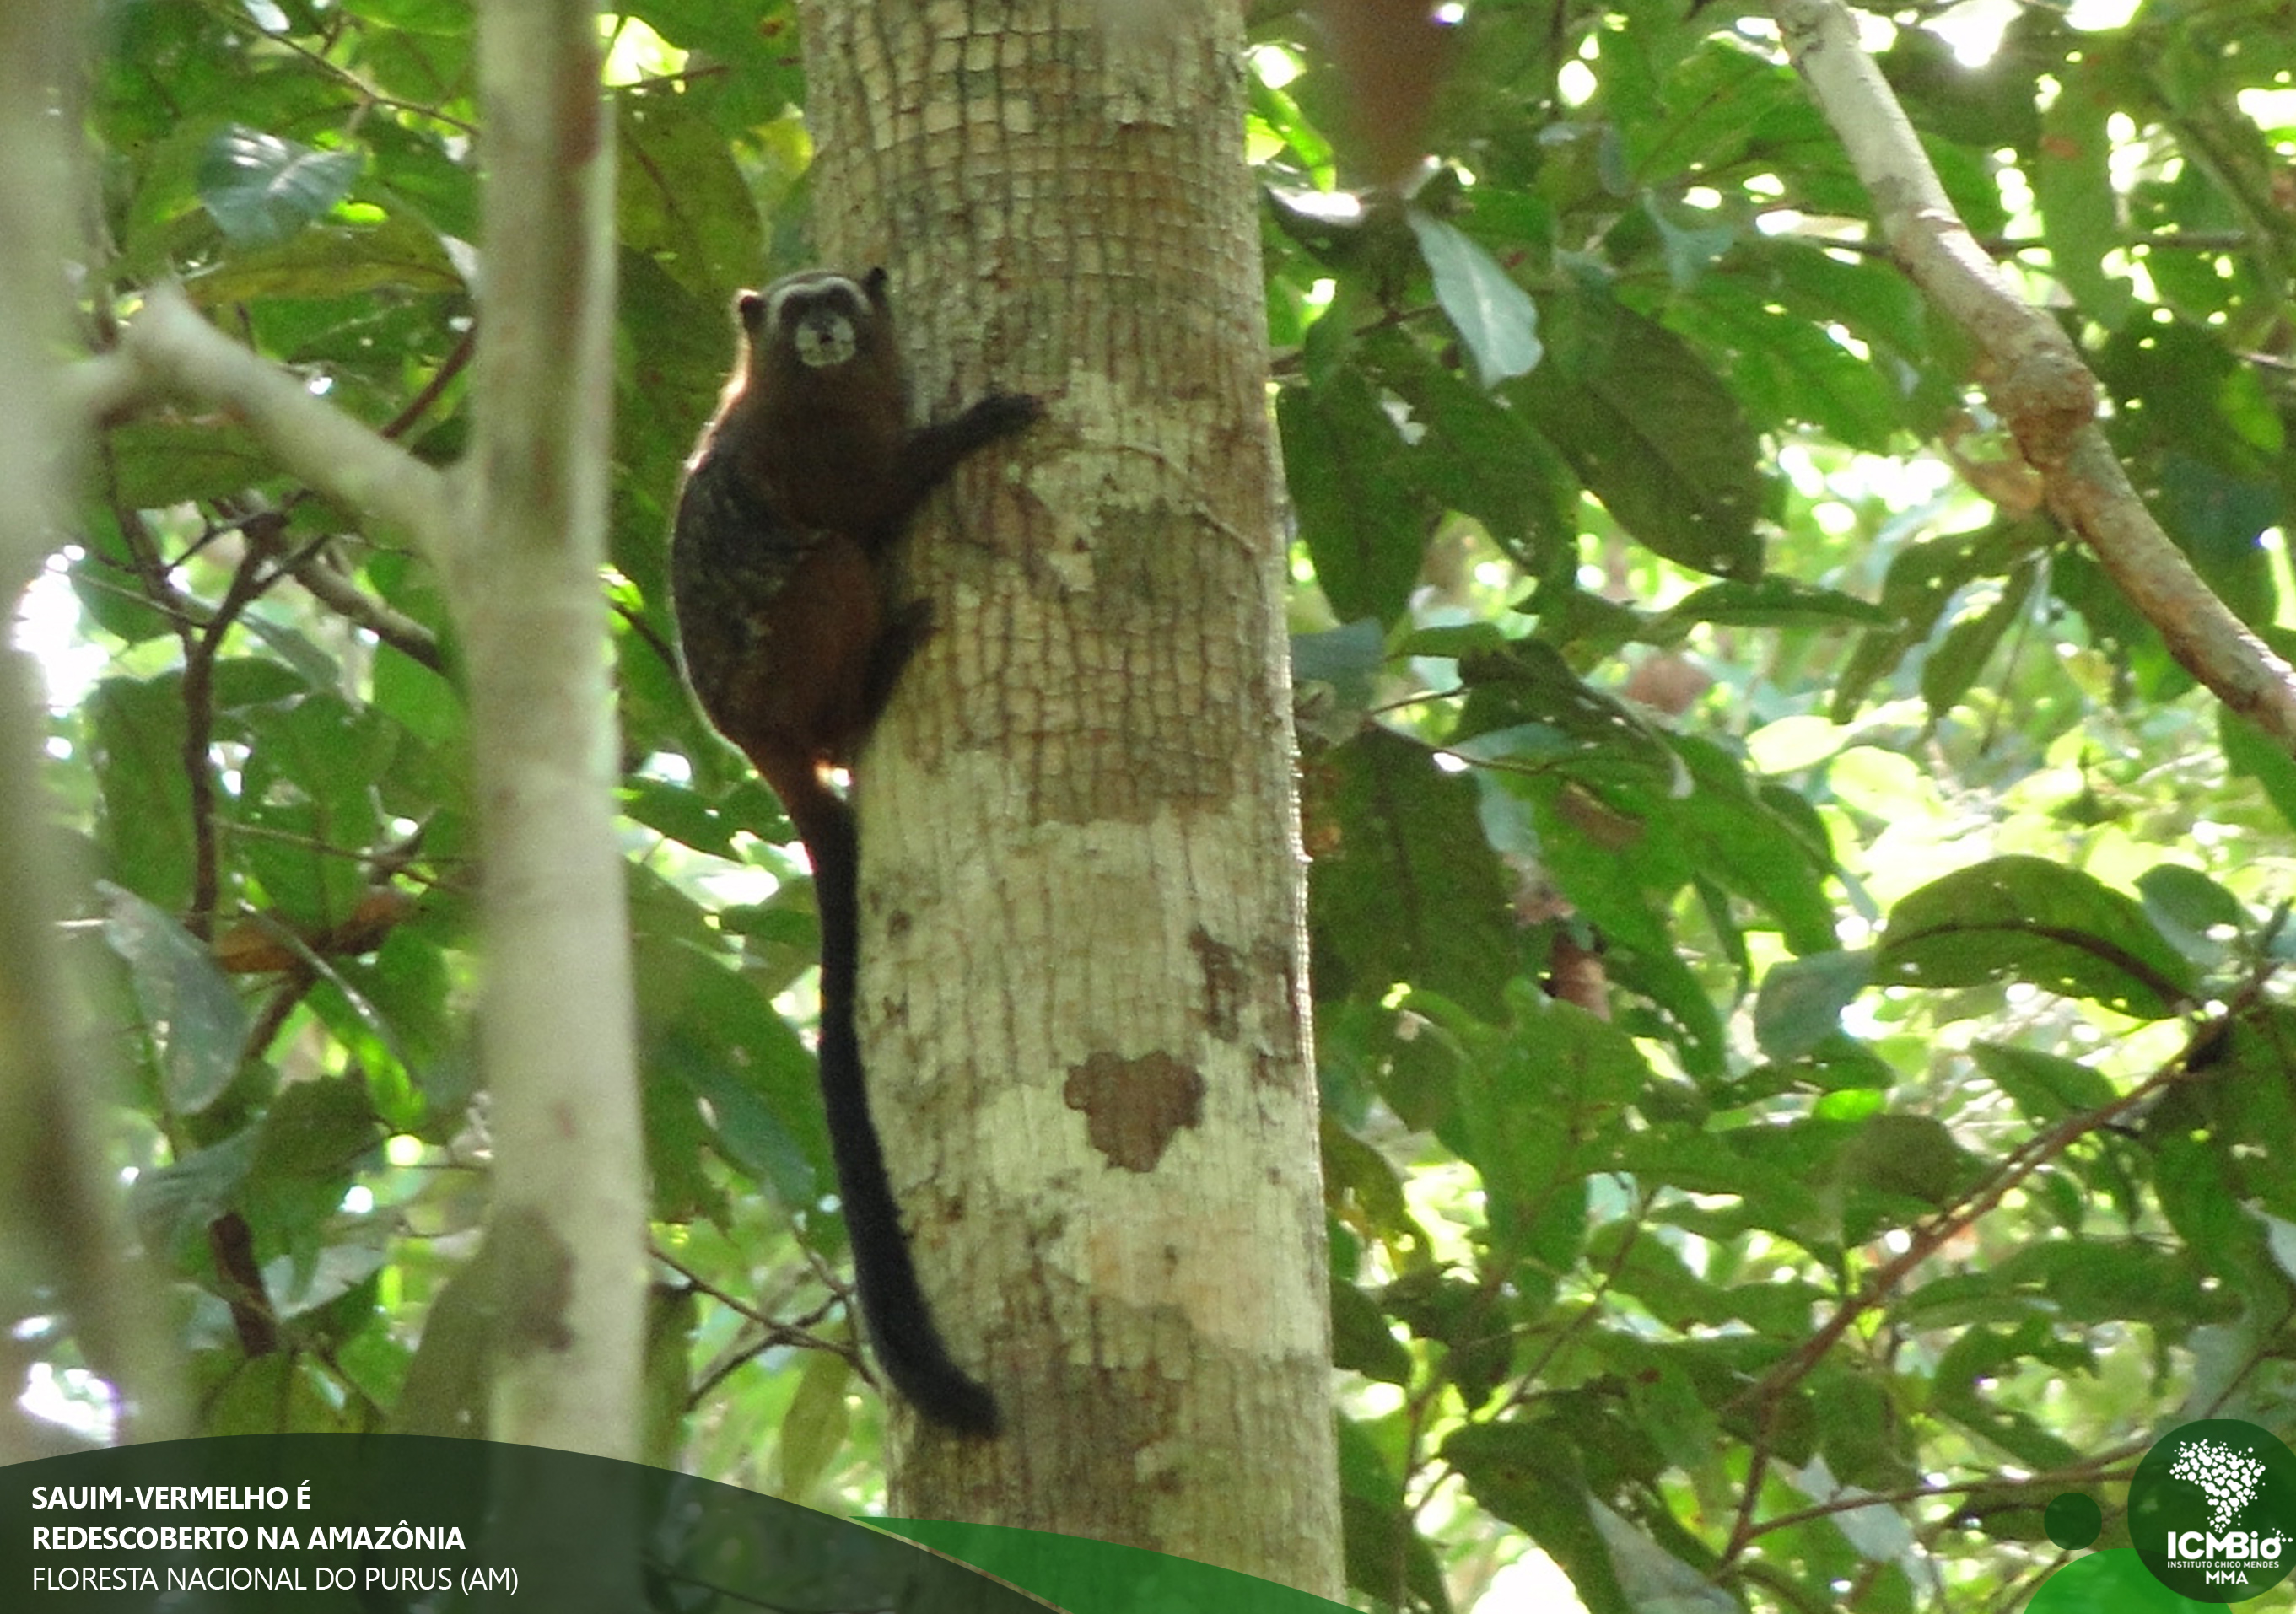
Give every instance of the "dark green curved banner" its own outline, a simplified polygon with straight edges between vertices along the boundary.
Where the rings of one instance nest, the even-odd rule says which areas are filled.
[[[1072,1614],[1115,1614],[1136,1609],[1315,1614],[1341,1607],[1254,1577],[1131,1548],[1033,1532],[910,1520],[884,1522],[917,1542],[730,1486],[585,1455],[432,1437],[291,1435],[209,1438],[99,1450],[0,1468],[0,1609],[33,1614],[1036,1614],[1052,1602]],[[956,1559],[984,1563],[997,1580]]]

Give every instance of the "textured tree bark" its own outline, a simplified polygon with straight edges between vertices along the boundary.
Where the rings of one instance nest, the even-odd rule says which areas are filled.
[[[922,410],[934,416],[992,385],[1045,395],[1049,420],[966,470],[919,524],[911,580],[936,602],[941,630],[914,662],[863,766],[863,1025],[877,1114],[924,1279],[953,1348],[1003,1398],[1010,1433],[986,1446],[919,1431],[891,1476],[895,1512],[1069,1531],[1220,1562],[1330,1595],[1340,1588],[1324,1231],[1306,1007],[1302,889],[1255,197],[1241,146],[1245,88],[1236,9],[1193,0],[1153,7],[1152,29],[1103,28],[1124,7],[839,2],[806,9],[816,234],[829,263],[889,266]]]
[[[604,553],[611,387],[612,125],[599,94],[599,47],[592,0],[488,0],[480,11],[479,56],[489,155],[483,220],[487,269],[473,381],[480,401],[472,457],[455,473],[466,490],[465,524],[441,560],[466,649],[475,780],[484,837],[487,978],[480,1028],[497,1167],[488,1247],[500,1286],[490,1430],[496,1439],[628,1458],[637,1454],[646,1214],[623,873],[611,821],[616,747],[605,667],[606,617],[596,578]],[[615,1606],[607,1587],[579,1606]]]
[[[103,1086],[88,1051],[96,1040],[75,1022],[77,1004],[56,922],[64,914],[65,872],[72,864],[43,786],[37,671],[0,626],[0,1292],[57,1294],[80,1349],[121,1395],[124,1438],[164,1439],[183,1432],[178,1372],[151,1274],[122,1258],[129,1242],[93,1113]],[[55,111],[55,92],[76,82],[86,8],[74,0],[17,0],[0,11],[0,373],[11,378],[0,397],[0,622],[9,623],[63,522],[70,471],[83,447],[54,361],[68,339],[65,265],[75,258],[68,210],[77,180],[66,143],[78,109]],[[36,1421],[10,1408],[0,1418],[0,1464],[48,1454],[53,1447]]]

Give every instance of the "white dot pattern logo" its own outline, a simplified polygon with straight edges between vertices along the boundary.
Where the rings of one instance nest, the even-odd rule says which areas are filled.
[[[2198,1485],[2209,1499],[2210,1506],[2210,1528],[2225,1530],[2254,1499],[2266,1472],[2265,1463],[2252,1451],[2235,1452],[2228,1446],[2205,1440],[2186,1443],[2169,1471],[2171,1477]]]

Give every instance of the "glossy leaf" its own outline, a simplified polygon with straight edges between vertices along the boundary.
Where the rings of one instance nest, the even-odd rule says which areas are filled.
[[[1437,299],[1473,356],[1479,378],[1486,388],[1526,373],[1538,365],[1544,350],[1538,333],[1538,309],[1530,298],[1478,243],[1450,225],[1414,209],[1406,216],[1433,277]]]
[[[2138,1018],[2160,1019],[2177,1011],[2193,990],[2193,969],[2150,922],[2136,902],[2083,873],[2035,857],[2011,855],[1961,870],[1910,894],[1894,908],[1875,959],[1877,979],[1901,984],[1949,988],[2012,979],[2097,1002]]]
[[[1515,952],[1502,871],[1481,835],[1472,781],[1439,769],[1427,750],[1374,730],[1330,758],[1329,824],[1310,878],[1309,920],[1329,990],[1380,997],[1398,979],[1454,998],[1478,1012],[1496,1015]]]
[[[1286,469],[1301,532],[1324,590],[1341,620],[1367,617],[1386,624],[1398,615],[1419,573],[1426,530],[1425,511],[1401,471],[1403,449],[1394,425],[1359,373],[1342,369],[1322,387],[1284,389],[1278,397],[1277,412]]]
[[[348,193],[363,167],[362,154],[353,148],[320,151],[271,135],[238,127],[221,134],[210,143],[201,163],[199,179],[201,200],[229,241],[241,248],[275,245],[334,208]]]
[[[127,964],[147,1029],[160,1046],[163,1092],[169,1109],[178,1114],[196,1114],[219,1097],[236,1075],[246,1049],[250,1023],[237,995],[209,950],[165,912],[122,888],[107,888],[106,940]]]
[[[1755,438],[1734,399],[1702,360],[1672,332],[1600,294],[1577,293],[1552,300],[1546,308],[1546,360],[1510,391],[1628,533],[1660,555],[1697,570],[1751,579],[1762,570],[1762,545],[1752,523],[1761,498]]]

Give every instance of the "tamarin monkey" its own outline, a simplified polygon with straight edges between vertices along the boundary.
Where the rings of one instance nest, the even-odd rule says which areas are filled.
[[[1042,408],[1033,397],[994,393],[946,422],[914,428],[882,267],[857,278],[823,270],[801,272],[737,298],[742,348],[716,413],[686,464],[671,544],[671,587],[686,678],[709,721],[748,756],[783,804],[812,864],[822,933],[818,1069],[863,1315],[878,1356],[891,1381],[926,1419],[969,1435],[995,1435],[1000,1416],[992,1393],[952,1361],[921,1290],[871,1114],[854,1020],[858,951],[857,825],[853,807],[828,783],[828,770],[852,762],[931,623],[928,605],[895,602],[890,553],[918,505],[971,453],[1036,421]]]

